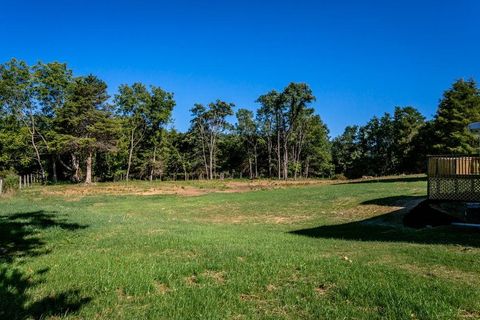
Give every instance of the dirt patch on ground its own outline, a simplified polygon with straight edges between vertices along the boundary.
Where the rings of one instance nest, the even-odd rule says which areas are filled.
[[[310,180],[290,180],[286,181],[276,180],[262,180],[240,181],[223,180],[207,181],[195,181],[195,185],[190,185],[191,182],[173,182],[169,181],[163,182],[157,182],[133,181],[130,183],[96,183],[89,185],[80,184],[74,185],[69,185],[42,187],[40,192],[45,196],[62,196],[73,201],[79,200],[83,197],[93,195],[142,195],[146,196],[153,195],[168,195],[191,196],[198,196],[213,192],[224,193],[236,193],[253,191],[258,190],[285,188],[291,186],[320,185],[330,184],[334,182],[333,180],[320,180],[312,179]]]
[[[155,181],[151,182],[145,181],[118,182],[96,183],[89,185],[79,184],[50,186],[37,188],[43,196],[62,196],[71,201],[77,201],[86,196],[97,195],[143,195],[141,196],[160,195],[199,196],[210,193],[237,193],[261,190],[283,189],[289,187],[294,187],[350,183],[363,182],[371,180],[380,182],[389,179],[401,179],[405,177],[383,177],[378,178],[351,180],[306,179],[296,180],[271,180],[267,179],[251,180],[214,180],[186,181]]]
[[[350,221],[353,219],[361,219],[373,217],[383,214],[390,213],[396,211],[401,210],[405,207],[399,206],[393,206],[371,205],[359,205],[354,207],[341,210],[331,212],[338,217]]]
[[[194,275],[184,278],[185,283],[190,286],[194,286],[198,285],[198,278]]]
[[[331,285],[321,284],[314,288],[314,291],[317,295],[322,296],[326,295],[332,288],[332,286]]]
[[[131,194],[138,195],[146,195],[144,196],[153,195],[169,195],[192,196],[198,196],[206,194],[213,191],[209,190],[192,187],[175,187],[169,188],[151,188],[146,191],[135,191]]]
[[[243,301],[257,301],[261,299],[259,296],[251,294],[241,294],[240,296],[240,300]]]
[[[223,284],[225,281],[225,272],[221,271],[220,272],[218,271],[208,270],[202,273],[203,278],[204,277],[212,280],[218,284]]]
[[[266,291],[271,292],[275,291],[278,289],[275,285],[271,284],[268,284],[266,287]]]
[[[480,284],[480,280],[477,273],[465,271],[444,266],[440,265],[430,266],[426,266],[410,264],[397,264],[399,268],[412,273],[416,275],[420,275],[427,278],[440,278],[451,281],[456,282],[462,282],[466,284]]]
[[[166,285],[166,284],[156,281],[155,280],[154,285],[156,292],[162,295],[163,295],[173,290]]]
[[[472,311],[462,310],[460,313],[460,317],[466,319],[480,319],[480,312],[476,311]]]
[[[280,189],[292,186],[320,185],[332,184],[334,180],[316,180],[312,179],[310,180],[289,180],[285,181],[281,180],[263,180],[241,181],[231,181],[225,182],[225,190],[219,192],[230,193],[245,192],[257,190],[263,190]]]
[[[133,300],[134,298],[133,296],[129,295],[125,292],[124,288],[117,288],[116,291],[117,296],[119,300]]]
[[[86,196],[97,195],[140,195],[144,196],[157,195],[170,195],[193,196],[199,196],[213,191],[215,190],[204,189],[191,186],[161,185],[145,188],[146,187],[132,185],[132,186],[118,184],[109,186],[101,184],[88,186],[79,185],[57,188],[53,187],[49,188],[50,187],[43,188],[41,192],[43,196],[62,196],[71,201],[77,201]]]
[[[245,223],[256,224],[293,224],[306,221],[314,218],[316,216],[308,215],[274,215],[270,214],[258,215],[250,215],[238,214],[233,210],[229,210],[229,214],[211,214],[195,218],[198,222],[203,222],[219,224],[241,224]],[[379,216],[389,213],[396,212],[400,213],[398,219],[394,217],[390,217],[390,223],[402,223],[403,214],[407,209],[401,206],[362,205],[358,205],[353,207],[340,210],[331,211],[331,214],[341,221],[362,220]],[[220,210],[213,210],[219,212]]]
[[[241,224],[245,223],[256,224],[291,224],[310,219],[312,217],[304,215],[281,216],[269,215],[246,215],[232,214],[228,215],[218,214],[202,217],[195,218],[197,221],[202,222],[220,224]]]

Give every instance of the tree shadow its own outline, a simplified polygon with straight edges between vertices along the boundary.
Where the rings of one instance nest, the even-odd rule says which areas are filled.
[[[49,316],[62,316],[77,312],[85,304],[92,300],[88,297],[82,297],[79,290],[72,289],[56,294],[52,294],[35,301],[31,301],[32,297],[28,294],[28,290],[43,282],[41,278],[42,271],[36,273],[32,275],[27,275],[17,269],[13,269],[8,267],[0,267],[0,319],[43,319]],[[32,279],[37,278],[37,280]]]
[[[85,228],[88,226],[67,222],[54,212],[41,211],[0,215],[0,319],[24,319],[29,318],[42,319],[48,316],[61,316],[78,311],[85,304],[92,300],[87,297],[82,297],[79,290],[74,289],[54,294],[38,299],[30,295],[29,290],[44,282],[43,277],[50,269],[44,268],[27,274],[13,264],[21,259],[32,258],[50,252],[45,248],[46,242],[42,237],[41,232],[49,228],[59,228],[63,230],[72,231]]]
[[[325,225],[309,228],[291,231],[288,233],[316,238],[335,239],[362,241],[403,242],[425,244],[450,244],[475,247],[480,247],[480,231],[473,229],[462,229],[449,226],[443,226],[415,229],[404,226],[404,220],[405,216],[414,205],[419,203],[423,197],[405,196],[396,196],[365,201],[361,204],[377,204],[387,206],[401,206],[398,204],[403,203],[403,208],[384,214],[358,221],[353,221],[348,223],[332,225]]]
[[[15,257],[35,256],[49,252],[44,248],[45,242],[39,236],[40,231],[49,228],[59,228],[65,230],[73,231],[79,229],[83,229],[87,227],[74,223],[69,223],[59,217],[53,212],[48,212],[42,210],[37,211],[0,216],[0,262],[5,261],[12,261]]]

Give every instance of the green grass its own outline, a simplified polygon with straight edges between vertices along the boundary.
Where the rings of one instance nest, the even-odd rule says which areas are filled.
[[[235,193],[213,192],[193,197],[170,195],[94,195],[65,197],[57,193],[46,195],[44,190],[67,191],[75,186],[55,186],[31,189],[0,200],[0,319],[42,318],[127,319],[431,319],[480,318],[480,233],[473,231],[463,231],[444,227],[421,230],[403,228],[400,223],[401,207],[425,196],[426,182],[419,178],[370,183],[334,184],[299,186]],[[201,188],[225,190],[224,184],[201,182]],[[191,181],[183,186],[196,186]],[[145,189],[148,184],[137,182]]]

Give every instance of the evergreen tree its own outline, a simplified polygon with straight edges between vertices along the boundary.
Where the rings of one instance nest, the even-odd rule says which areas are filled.
[[[478,153],[479,141],[467,128],[468,124],[472,122],[480,121],[480,92],[474,80],[464,80],[463,79],[455,82],[450,89],[444,92],[442,100],[440,102],[434,121],[435,134],[436,142],[433,149],[438,153],[455,154],[467,154]]]
[[[57,111],[56,128],[60,135],[62,150],[65,153],[69,153],[71,157],[71,164],[72,178],[76,181],[81,181],[80,159],[85,159],[85,183],[92,183],[92,163],[95,153],[101,151],[109,151],[115,148],[115,136],[117,132],[117,127],[111,116],[111,112],[107,103],[108,96],[106,91],[107,85],[103,81],[92,75],[84,77],[77,77],[69,87],[68,92],[64,106]]]
[[[343,174],[349,177],[361,176],[361,173],[357,173],[358,169],[354,166],[357,164],[358,159],[362,157],[362,151],[358,140],[359,130],[359,126],[347,126],[342,134],[334,139],[332,143],[332,157],[335,174]]]
[[[393,121],[394,148],[393,155],[395,158],[395,164],[394,173],[413,173],[418,172],[417,163],[417,158],[421,156],[418,152],[419,150],[414,150],[415,146],[414,142],[422,129],[425,125],[425,117],[416,109],[410,106],[405,107],[396,107],[394,112]]]

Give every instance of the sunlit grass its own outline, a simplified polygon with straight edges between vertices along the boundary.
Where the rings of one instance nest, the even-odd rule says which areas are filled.
[[[480,234],[473,232],[462,232],[448,228],[413,230],[403,228],[396,219],[403,207],[425,196],[426,182],[415,178],[386,182],[346,184],[321,183],[308,185],[253,187],[254,191],[223,192],[232,187],[224,182],[176,182],[180,186],[209,190],[195,196],[168,194],[139,195],[126,191],[120,194],[81,193],[82,186],[55,186],[28,190],[16,196],[1,200],[0,245],[3,249],[0,271],[0,318],[49,317],[119,319],[284,319],[346,319],[443,319],[480,317]],[[129,184],[143,190],[169,188],[171,183],[134,182]],[[366,223],[361,221],[381,216]]]

